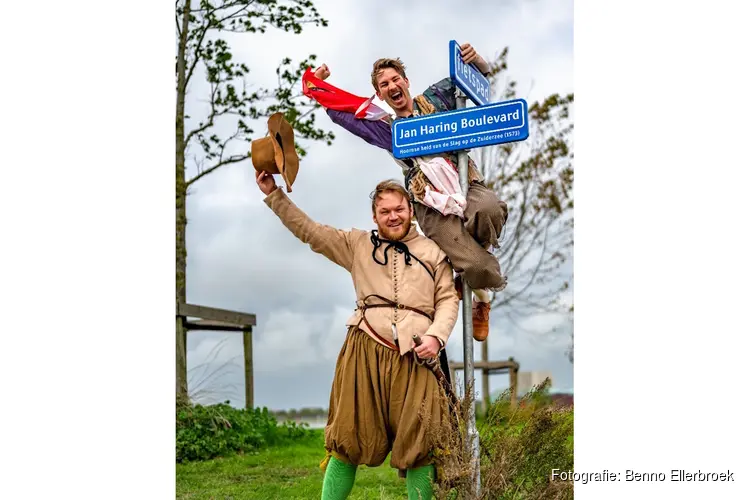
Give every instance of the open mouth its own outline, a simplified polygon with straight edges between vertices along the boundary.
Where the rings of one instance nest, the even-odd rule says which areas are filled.
[[[390,94],[390,96],[391,100],[395,102],[395,101],[399,101],[403,96],[402,92],[401,91],[397,91]]]

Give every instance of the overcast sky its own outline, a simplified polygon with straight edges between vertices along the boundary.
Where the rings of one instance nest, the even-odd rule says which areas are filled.
[[[335,360],[345,336],[345,321],[354,308],[354,294],[350,275],[294,238],[266,206],[254,180],[254,170],[250,162],[219,169],[193,186],[188,202],[188,302],[253,313],[259,320],[254,332],[255,405],[278,409],[308,406],[327,407]],[[358,95],[369,96],[372,90],[369,80],[372,62],[380,57],[400,57],[405,62],[414,95],[448,74],[448,41],[470,42],[487,60],[509,46],[509,74],[518,81],[519,96],[532,101],[549,94],[573,92],[573,4],[571,0],[478,1],[459,9],[458,3],[438,0],[383,4],[337,0],[319,0],[314,3],[330,23],[327,28],[307,28],[300,36],[271,31],[264,35],[242,35],[231,40],[235,56],[251,68],[250,81],[256,85],[273,87],[276,67],[284,56],[299,60],[314,52],[333,71],[329,82]],[[320,111],[317,124],[337,135],[333,146],[308,143],[308,155],[302,162],[291,198],[315,220],[341,228],[372,228],[368,196],[377,182],[390,177],[403,180],[399,169],[387,154],[346,133]],[[555,388],[573,388],[573,368],[565,356],[571,327],[558,317],[538,317],[526,319],[523,332],[492,317],[489,341],[490,359],[516,358],[523,370],[552,371]],[[240,407],[244,404],[241,335],[212,332],[191,332],[188,337],[188,362],[193,392],[202,378],[204,388]],[[460,319],[447,346],[450,359],[462,360],[462,331]],[[190,87],[188,110],[198,116],[196,103],[205,100],[204,88],[198,78]],[[507,388],[507,374],[490,377],[493,390]],[[209,378],[211,372],[228,362],[225,369]],[[480,345],[475,343],[475,360],[480,358]],[[258,137],[265,135],[263,127],[255,127]]]

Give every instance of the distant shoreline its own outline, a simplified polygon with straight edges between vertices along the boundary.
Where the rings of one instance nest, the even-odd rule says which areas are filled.
[[[279,423],[286,422],[294,422],[299,425],[302,424],[306,424],[312,429],[320,429],[324,428],[327,422],[327,415],[319,415],[321,416],[303,417],[299,417],[299,416],[291,418],[289,417],[284,418],[280,416],[276,416]]]

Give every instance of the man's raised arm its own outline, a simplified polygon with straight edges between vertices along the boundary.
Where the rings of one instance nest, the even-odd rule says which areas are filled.
[[[352,238],[352,232],[341,230],[315,222],[293,203],[283,191],[276,186],[273,176],[265,172],[259,172],[256,180],[260,189],[266,196],[264,202],[279,218],[286,227],[302,242],[308,244],[313,251],[323,255],[333,262],[351,272],[353,259]]]
[[[342,111],[327,109],[326,111],[333,122],[372,145],[388,151],[392,151],[392,131],[390,126],[384,122],[380,120],[375,121],[359,119],[352,113]]]
[[[356,117],[355,113],[360,107],[364,107],[368,99],[354,95],[331,85],[324,81],[331,75],[327,65],[323,64],[313,73],[306,73],[303,79],[303,92],[309,97],[317,101],[325,110],[333,122],[370,144],[388,151],[392,150],[392,131],[389,123],[376,117],[386,116],[385,112],[370,103],[368,109],[372,109],[378,114],[374,117],[366,113],[364,118]]]

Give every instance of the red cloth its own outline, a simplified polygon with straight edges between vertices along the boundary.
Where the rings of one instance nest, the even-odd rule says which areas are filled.
[[[387,113],[372,102],[375,96],[368,98],[360,97],[340,89],[326,82],[315,77],[311,68],[308,68],[302,77],[303,93],[306,96],[315,100],[325,108],[328,109],[347,112],[354,114],[358,119],[379,120],[387,116]]]

